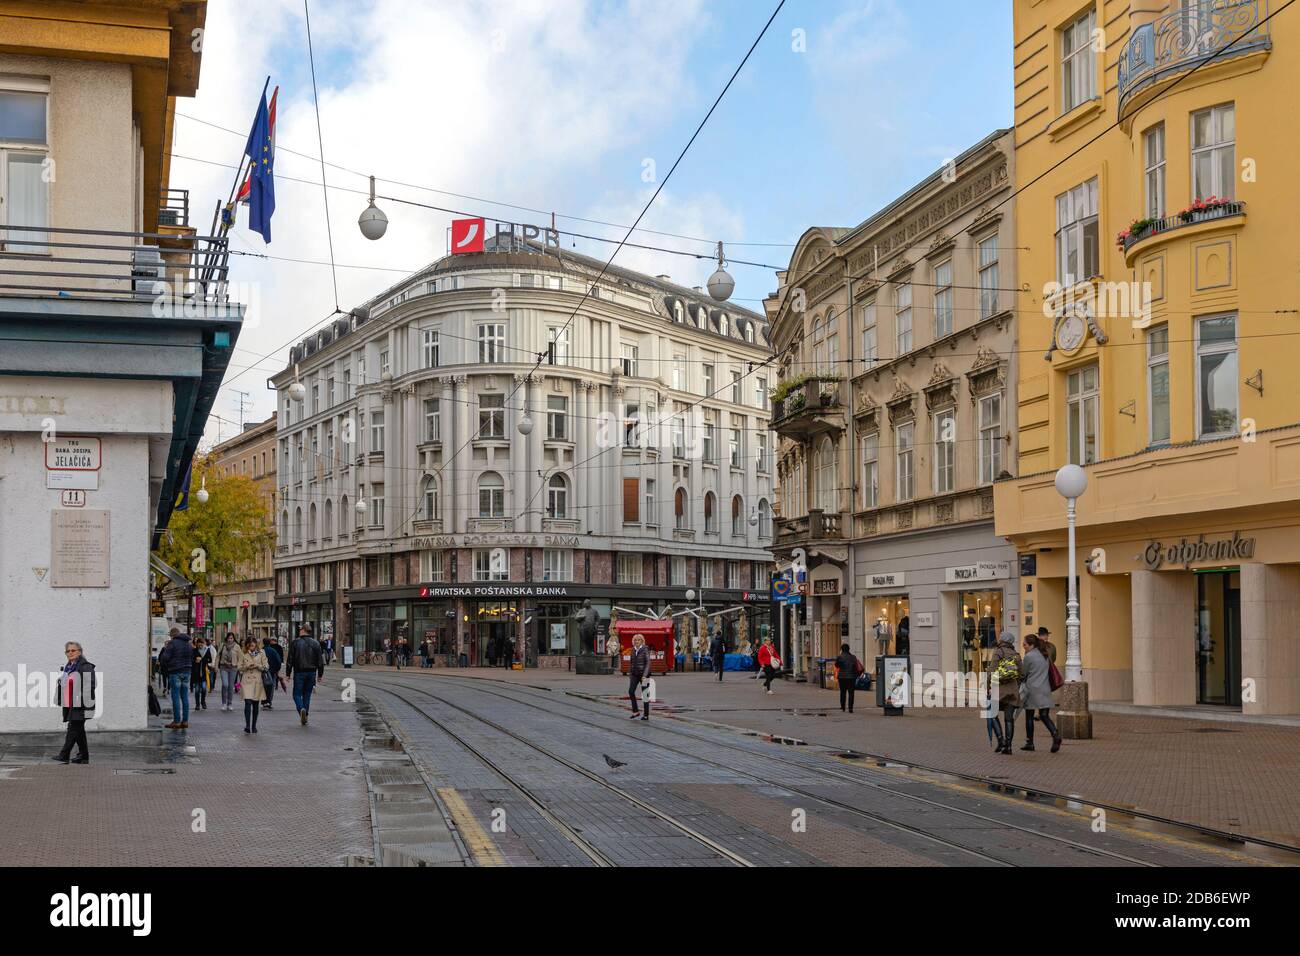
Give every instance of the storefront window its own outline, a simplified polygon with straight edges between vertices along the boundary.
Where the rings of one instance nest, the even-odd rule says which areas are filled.
[[[895,595],[871,596],[864,599],[864,619],[866,623],[867,652],[906,655],[910,653],[910,624],[908,595]]]
[[[538,623],[537,637],[538,651],[539,655],[568,655],[578,653],[577,642],[577,625],[571,618],[578,605],[541,605],[535,610]]]
[[[390,640],[392,636],[392,627],[393,607],[389,604],[374,605],[369,608],[369,617],[368,650],[373,653],[385,651],[385,641]]]
[[[959,630],[960,652],[960,664],[964,672],[981,673],[992,657],[993,651],[1002,628],[1003,594],[1001,590],[960,593],[961,615]]]

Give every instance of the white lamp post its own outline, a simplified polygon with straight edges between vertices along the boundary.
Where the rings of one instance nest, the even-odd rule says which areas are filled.
[[[1065,677],[1067,682],[1078,682],[1082,680],[1079,607],[1076,580],[1076,545],[1075,541],[1076,501],[1087,489],[1087,474],[1078,464],[1067,464],[1059,469],[1055,477],[1055,488],[1067,503],[1068,547],[1067,650]]]

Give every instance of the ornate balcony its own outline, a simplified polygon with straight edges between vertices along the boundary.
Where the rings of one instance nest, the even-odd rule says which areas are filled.
[[[826,432],[843,430],[845,426],[845,410],[840,397],[841,381],[835,377],[813,375],[796,381],[782,397],[774,399],[771,428],[781,435],[806,437]]]
[[[441,534],[443,530],[443,524],[442,519],[418,519],[412,522],[412,529],[417,534]]]
[[[1211,0],[1207,3],[1191,4],[1135,28],[1120,55],[1118,67],[1119,115],[1123,117],[1126,104],[1138,92],[1173,74],[1184,72],[1207,60],[1231,44],[1231,48],[1215,58],[1222,60],[1272,48],[1266,20],[1268,15],[1267,0]]]
[[[776,549],[788,548],[814,541],[843,541],[841,514],[837,512],[828,513],[818,509],[811,509],[807,515],[788,519],[780,518],[775,520],[776,536],[772,546]]]
[[[1231,218],[1245,215],[1245,202],[1230,201],[1221,203],[1202,209],[1189,209],[1179,213],[1159,219],[1141,221],[1137,228],[1128,230],[1120,235],[1122,250],[1126,256],[1131,248],[1153,236],[1205,222]]]
[[[560,533],[575,534],[581,532],[581,520],[574,518],[544,518],[542,520],[542,531],[548,533]]]

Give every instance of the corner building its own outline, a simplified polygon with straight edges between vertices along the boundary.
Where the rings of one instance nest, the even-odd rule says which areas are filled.
[[[480,253],[445,256],[291,349],[291,365],[272,380],[281,393],[278,418],[277,623],[282,634],[304,622],[317,632],[330,628],[360,656],[381,655],[386,642],[405,637],[414,651],[426,636],[434,643],[437,663],[488,664],[491,648],[503,648],[529,666],[569,667],[584,650],[574,615],[588,599],[601,616],[600,645],[614,616],[658,615],[702,604],[735,647],[760,636],[768,617],[773,488],[767,394],[774,377],[765,318],[669,281],[612,266],[599,278],[603,262],[503,234]],[[693,647],[698,639],[680,616],[679,646]],[[306,391],[300,403],[287,394],[296,376]]]
[[[1252,714],[1300,714],[1300,410],[1297,260],[1300,256],[1296,90],[1300,88],[1300,16],[1260,0],[1141,4],[1019,0],[1015,3],[1016,163],[1025,189],[1017,198],[1020,278],[1029,285],[1021,308],[1037,305],[1050,282],[1082,293],[1021,323],[1019,477],[995,486],[997,528],[1019,551],[1024,623],[1064,634],[1067,567],[1065,505],[1053,488],[1054,471],[1068,461],[1084,466],[1089,481],[1078,514],[1083,667],[1092,697],[1148,705],[1221,705]]]

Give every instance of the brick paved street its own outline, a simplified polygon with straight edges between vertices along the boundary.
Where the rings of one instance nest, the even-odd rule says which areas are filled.
[[[738,674],[720,688],[705,675],[665,676],[658,685],[665,704],[647,725],[610,706],[619,679],[532,672],[357,669],[359,694],[401,729],[407,748],[451,808],[459,829],[484,835],[494,860],[511,864],[584,865],[598,858],[615,865],[723,865],[735,861],[756,865],[1068,865],[1073,866],[1243,864],[1248,857],[1176,835],[1137,831],[1112,818],[1105,832],[1093,832],[1088,816],[938,780],[902,775],[871,761],[845,761],[821,746],[784,746],[734,728],[746,727],[865,750],[867,733],[916,729],[928,735],[965,733],[971,716],[885,718],[821,714],[830,697],[804,686],[782,685],[776,697],[760,696],[751,681]],[[1065,767],[1077,752],[1068,750],[1015,755],[1027,769],[1050,758]],[[1109,754],[1104,737],[1087,745],[1114,765],[1128,753]],[[966,744],[983,751],[981,737]]]
[[[277,709],[260,715],[258,735],[243,734],[242,702],[237,698],[234,712],[224,714],[210,698],[209,709],[192,715],[188,733],[164,732],[162,749],[101,746],[90,736],[92,762],[87,766],[61,765],[49,760],[58,746],[36,747],[0,742],[0,857],[8,865],[221,866],[341,866],[350,855],[368,858],[373,855],[369,808],[360,754],[360,735],[355,706],[339,701],[338,669],[332,669],[314,696],[309,727],[301,727],[289,695],[277,695]],[[194,833],[191,827],[195,809],[206,811],[206,832]],[[164,702],[164,716],[150,720],[155,727],[170,720],[170,702]]]

